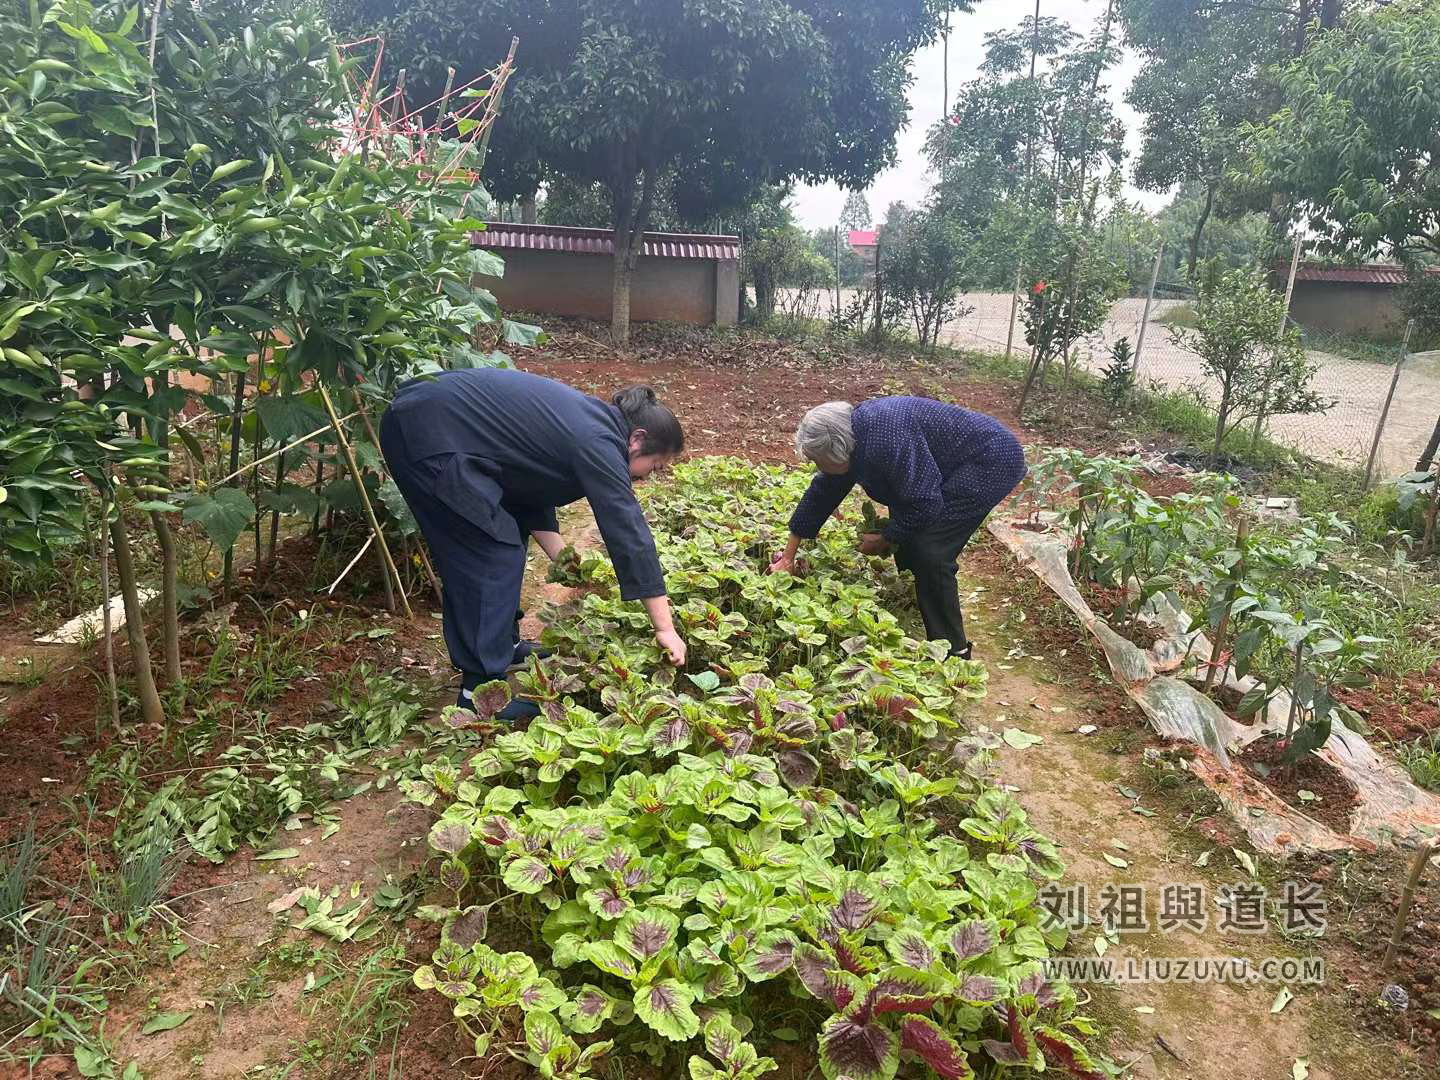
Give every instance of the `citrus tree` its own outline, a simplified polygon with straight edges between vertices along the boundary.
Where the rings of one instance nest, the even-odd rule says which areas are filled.
[[[210,27],[183,9],[162,39],[131,14],[105,14],[75,1],[0,14],[0,120],[8,137],[0,142],[0,390],[0,540],[21,559],[48,559],[83,535],[88,494],[98,494],[115,552],[139,694],[148,721],[161,721],[127,529],[137,513],[148,514],[162,551],[166,676],[179,678],[175,557],[170,522],[180,513],[227,552],[257,515],[256,500],[239,488],[207,489],[214,453],[193,431],[174,426],[197,488],[176,491],[171,421],[195,395],[193,374],[211,380],[200,406],[224,417],[233,466],[244,435],[255,452],[299,441],[325,423],[313,395],[326,384],[361,406],[409,376],[450,366],[503,363],[503,355],[473,347],[476,324],[495,324],[495,338],[533,342],[538,331],[500,320],[493,296],[470,285],[475,271],[502,272],[498,259],[472,249],[465,205],[476,190],[464,147],[455,147],[443,173],[387,146],[357,145],[340,126],[347,100],[346,67],[323,26],[306,14],[266,16],[244,26]],[[286,471],[307,463],[300,449],[281,456],[271,494],[284,494]],[[255,394],[245,395],[251,371],[264,376]]]

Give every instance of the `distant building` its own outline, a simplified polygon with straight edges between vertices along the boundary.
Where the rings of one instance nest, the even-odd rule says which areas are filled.
[[[1408,280],[1405,268],[1392,264],[1372,264],[1356,266],[1324,266],[1303,263],[1297,270],[1290,312],[1292,318],[1307,329],[1343,334],[1373,337],[1394,337],[1403,332],[1405,317],[1398,303],[1397,290]],[[1280,289],[1285,285],[1286,269],[1277,271]]]
[[[612,310],[614,250],[612,230],[605,229],[492,222],[471,238],[476,247],[493,251],[505,261],[504,278],[479,277],[478,282],[495,294],[504,309],[609,320]],[[738,321],[740,240],[737,236],[692,234],[646,233],[631,288],[631,318],[635,321],[673,321],[704,325],[734,325]]]
[[[865,259],[868,264],[873,265],[876,249],[878,245],[878,230],[850,230],[848,236],[849,245],[855,253]]]

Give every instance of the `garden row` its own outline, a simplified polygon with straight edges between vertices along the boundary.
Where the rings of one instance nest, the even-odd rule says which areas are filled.
[[[692,648],[684,671],[663,666],[641,614],[619,600],[607,562],[582,560],[583,599],[546,631],[558,658],[532,664],[518,684],[544,711],[526,730],[502,733],[461,768],[432,764],[408,794],[439,814],[429,835],[446,901],[420,911],[444,925],[442,943],[414,982],[447,997],[481,1054],[504,1047],[520,1052],[545,1076],[584,1076],[608,1052],[645,1056],[672,1076],[686,1067],[694,1078],[757,1076],[777,1066],[761,1054],[776,1040],[818,1037],[819,1065],[826,1077],[885,1078],[910,1059],[944,1078],[968,1077],[989,1062],[1067,1067],[1080,1076],[1099,1076],[1079,1037],[1094,1033],[1069,988],[1048,983],[1038,963],[1065,945],[1065,930],[1042,928],[1036,881],[1063,873],[1053,845],[1030,827],[1018,802],[986,780],[987,743],[961,727],[966,705],[985,694],[985,669],[906,636],[843,535],[817,544],[804,577],[768,576],[764,568],[804,479],[798,474],[714,457],[678,467],[675,481],[647,497],[679,623]],[[451,709],[448,725],[478,725],[509,698],[504,683],[479,693],[479,716]],[[516,952],[491,948],[503,922],[505,939],[529,942]]]
[[[1028,527],[1044,529],[1040,509],[1049,509],[1070,539],[1070,574],[1092,600],[1143,645],[1147,621],[1141,614],[1166,598],[1209,636],[1209,654],[1183,657],[1187,674],[1235,717],[1265,716],[1276,698],[1290,697],[1285,715],[1270,718],[1283,733],[1274,748],[1280,765],[1294,766],[1325,743],[1337,718],[1352,730],[1367,731],[1366,720],[1345,702],[1374,681],[1377,672],[1403,676],[1412,669],[1423,672],[1434,661],[1433,644],[1425,641],[1424,591],[1402,552],[1389,553],[1383,566],[1360,558],[1352,526],[1335,513],[1292,520],[1268,519],[1245,501],[1234,479],[1222,474],[1199,474],[1191,479],[1190,489],[1157,499],[1144,491],[1139,462],[1052,448],[1032,470],[1025,493],[1032,511]],[[1248,677],[1254,680],[1242,694],[1236,686]]]

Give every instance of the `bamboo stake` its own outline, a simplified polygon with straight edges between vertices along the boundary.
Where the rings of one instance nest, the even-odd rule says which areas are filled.
[[[350,444],[344,433],[331,398],[323,383],[317,383],[321,397],[352,477],[355,483],[370,526],[379,546],[385,570],[389,573],[399,591],[406,618],[414,618],[413,613],[392,557],[367,492]],[[393,612],[393,600],[390,608]]]
[[[424,567],[437,600],[443,599],[443,593],[441,583],[435,571],[422,539],[417,545],[417,551]]]
[[[265,464],[296,446],[312,440],[328,431],[332,430],[332,424],[327,424],[293,441],[289,445],[262,457],[228,475],[215,483],[212,487],[223,487],[231,481],[244,475],[256,467]],[[355,418],[357,414],[352,412],[339,419],[341,423]]]
[[[104,638],[104,653],[106,680],[113,730],[118,731],[120,723],[118,692],[114,656],[109,563],[109,543],[108,522],[110,507],[109,499],[102,496],[98,538],[102,597],[102,630]]]
[[[357,407],[351,416],[358,415],[361,419],[369,437],[372,443],[378,448],[380,444],[379,437],[373,425],[363,398],[358,388],[352,388],[353,397]],[[441,585],[423,544],[417,545],[421,560],[437,599],[442,596]]]
[[[1388,972],[1391,968],[1397,951],[1402,940],[1406,923],[1419,882],[1430,859],[1440,852],[1440,838],[1432,838],[1421,845],[1412,863],[1410,873],[1402,892],[1391,937],[1382,960],[1382,973]]]

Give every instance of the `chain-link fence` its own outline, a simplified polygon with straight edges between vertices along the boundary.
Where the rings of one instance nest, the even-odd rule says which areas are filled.
[[[1363,469],[1370,453],[1401,354],[1399,346],[1364,346],[1352,339],[1305,331],[1306,348],[1317,367],[1312,389],[1335,404],[1322,414],[1272,416],[1265,422],[1265,433],[1272,439],[1317,459]],[[1190,300],[1186,287],[1161,285],[1146,314],[1145,297],[1118,300],[1103,328],[1077,345],[1077,365],[1098,374],[1109,361],[1111,347],[1123,336],[1139,353],[1136,364],[1138,386],[1214,398],[1216,385],[1205,376],[1199,356],[1174,342],[1172,329],[1186,324]],[[1411,470],[1424,450],[1440,414],[1440,350],[1405,355],[1376,451],[1375,477],[1393,476]],[[1029,357],[1022,321],[1017,316],[1011,333],[1012,297],[1007,293],[968,293],[964,298],[968,313],[946,325],[940,341],[954,347],[1004,353],[1008,343],[1016,358]],[[835,304],[834,292],[815,295],[813,317],[828,319]],[[841,308],[855,301],[855,290],[842,290]],[[1249,421],[1240,430],[1254,430]]]
[[[1306,350],[1317,369],[1312,386],[1318,394],[1334,403],[1325,413],[1268,417],[1264,429],[1269,438],[1321,460],[1363,468],[1372,448],[1399,361],[1401,369],[1376,452],[1375,476],[1395,475],[1412,469],[1426,446],[1440,414],[1440,351],[1402,355],[1399,346],[1363,346],[1351,339],[1305,331]],[[1109,360],[1111,347],[1122,337],[1140,351],[1135,363],[1138,385],[1214,399],[1215,383],[1206,377],[1199,356],[1175,342],[1172,329],[1186,324],[1190,309],[1185,290],[1171,286],[1150,303],[1147,319],[1145,298],[1125,298],[1116,303],[1104,327],[1078,346],[1077,364],[1098,374]],[[1010,336],[1011,296],[984,292],[966,297],[974,312],[948,326],[945,341],[960,347],[1003,351]],[[1019,356],[1029,355],[1018,319],[1011,348]],[[1253,422],[1240,429],[1253,431]]]

